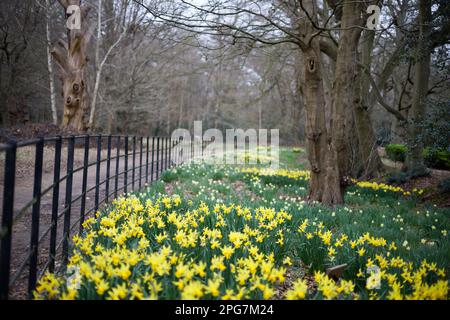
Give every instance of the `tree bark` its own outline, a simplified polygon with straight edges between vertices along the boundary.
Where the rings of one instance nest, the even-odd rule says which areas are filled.
[[[431,29],[431,0],[419,0],[419,37],[417,41],[414,70],[415,70],[413,96],[410,114],[411,118],[408,122],[408,140],[409,149],[406,158],[404,169],[412,176],[420,176],[426,174],[427,170],[424,161],[422,152],[423,148],[421,122],[423,121],[426,109],[426,99],[428,90],[430,71],[431,45],[428,43]]]
[[[56,102],[56,97],[54,79],[54,73],[52,61],[51,48],[51,42],[50,19],[50,1],[46,0],[46,29],[47,51],[47,62],[49,77],[50,97],[52,117],[54,125],[58,125],[58,120]]]
[[[353,104],[353,109],[355,122],[355,126],[358,140],[360,156],[362,163],[362,171],[356,175],[359,178],[368,179],[379,176],[383,171],[383,166],[377,151],[377,147],[376,138],[368,110],[370,105],[369,97],[370,89],[370,81],[366,72],[358,67],[357,74],[355,100]],[[370,72],[372,50],[375,33],[373,30],[366,30],[363,34],[361,60],[361,64]]]
[[[72,128],[81,131],[86,131],[87,125],[88,105],[84,72],[87,61],[86,56],[86,51],[91,35],[91,31],[86,21],[87,15],[91,7],[86,5],[80,6],[81,15],[81,30],[68,30],[68,44],[60,40],[57,47],[54,47],[51,53],[55,61],[61,67],[61,77],[63,90],[62,94],[64,99],[64,110],[62,124],[62,128]],[[65,13],[69,5],[80,5],[80,0],[59,0],[65,11]]]
[[[298,23],[299,32],[307,46],[301,46],[302,53],[301,58],[301,64],[303,69],[301,82],[302,90],[304,96],[306,115],[306,131],[308,159],[310,164],[311,173],[308,199],[314,201],[322,202],[327,205],[343,204],[343,198],[339,181],[339,177],[335,151],[329,141],[326,125],[324,90],[321,51],[318,37],[313,36],[316,31],[311,21],[307,18],[302,16]],[[303,7],[308,12],[310,17],[316,17],[314,3],[311,1],[305,1]]]
[[[336,151],[336,158],[339,171],[339,180],[341,184],[341,198],[349,179],[352,159],[351,154],[351,149],[352,141],[355,136],[354,129],[354,118],[353,111],[355,99],[355,89],[358,72],[358,45],[362,27],[364,22],[361,17],[361,3],[349,0],[343,0],[342,5],[341,31],[340,33],[338,50],[336,60],[335,79],[333,89],[333,101],[331,115],[331,142]]]

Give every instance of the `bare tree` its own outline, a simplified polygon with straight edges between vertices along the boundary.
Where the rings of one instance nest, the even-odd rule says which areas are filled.
[[[52,55],[56,63],[60,66],[64,103],[63,121],[62,122],[63,127],[72,127],[81,131],[85,131],[87,127],[87,121],[86,117],[89,107],[86,91],[85,70],[87,61],[86,52],[92,33],[92,28],[87,20],[87,16],[92,7],[87,4],[81,5],[81,0],[58,0],[65,12],[73,5],[80,7],[81,26],[80,30],[74,29],[67,31],[67,41],[61,40],[58,41],[58,46],[54,47],[52,51]]]

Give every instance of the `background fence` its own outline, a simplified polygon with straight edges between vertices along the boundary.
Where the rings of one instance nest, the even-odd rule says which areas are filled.
[[[173,148],[181,142],[165,137],[138,137],[107,135],[83,135],[66,137],[40,138],[23,142],[11,142],[0,145],[0,166],[4,171],[1,175],[0,186],[2,216],[0,234],[0,299],[15,298],[31,298],[38,279],[45,271],[56,272],[63,270],[68,262],[70,247],[70,236],[83,230],[83,223],[88,215],[95,213],[101,206],[124,193],[136,191],[159,179],[162,172],[170,168],[180,161],[177,157],[184,158],[177,152],[172,152]],[[190,150],[194,154],[194,146],[191,142]],[[206,146],[202,144],[201,151]]]

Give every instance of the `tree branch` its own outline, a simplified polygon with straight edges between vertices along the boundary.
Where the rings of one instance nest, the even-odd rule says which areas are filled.
[[[395,116],[398,120],[403,122],[407,122],[407,119],[397,110],[393,108],[383,100],[383,98],[378,88],[376,83],[367,67],[360,63],[358,63],[358,66],[362,68],[367,75],[370,82],[372,86],[373,92],[375,95],[379,104],[387,111]]]
[[[51,54],[54,60],[60,67],[63,73],[67,73],[68,69],[68,64],[66,55],[60,48],[56,47],[54,47],[51,52]]]
[[[329,39],[325,38],[321,38],[319,41],[321,51],[324,53],[333,60],[336,61],[337,55],[337,46]]]

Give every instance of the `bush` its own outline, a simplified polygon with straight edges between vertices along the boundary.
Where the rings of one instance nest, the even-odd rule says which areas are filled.
[[[450,178],[446,178],[446,179],[441,180],[438,185],[438,188],[441,193],[450,193]]]
[[[425,164],[428,167],[436,169],[450,170],[450,152],[446,150],[442,149],[436,149],[427,147],[423,151],[423,153]],[[394,161],[405,161],[407,152],[407,146],[400,144],[390,144],[385,147],[387,157]]]
[[[222,180],[224,177],[224,172],[220,170],[216,170],[218,171],[214,171],[212,175],[212,179],[216,181]]]
[[[388,184],[392,184],[396,185],[405,183],[406,182],[410,179],[409,175],[404,172],[398,171],[391,173],[387,178],[387,180]]]
[[[388,158],[394,161],[405,161],[406,156],[407,148],[405,145],[399,144],[388,144],[385,148]]]
[[[292,150],[293,153],[301,153],[302,149],[298,147],[294,147]]]
[[[166,171],[161,174],[161,180],[164,182],[169,183],[174,181],[178,179],[178,174],[176,170],[168,170],[170,171]]]
[[[442,149],[433,150],[429,148],[425,148],[423,152],[424,160],[425,160],[425,164],[429,167],[437,169],[450,170],[450,152],[447,151]]]

